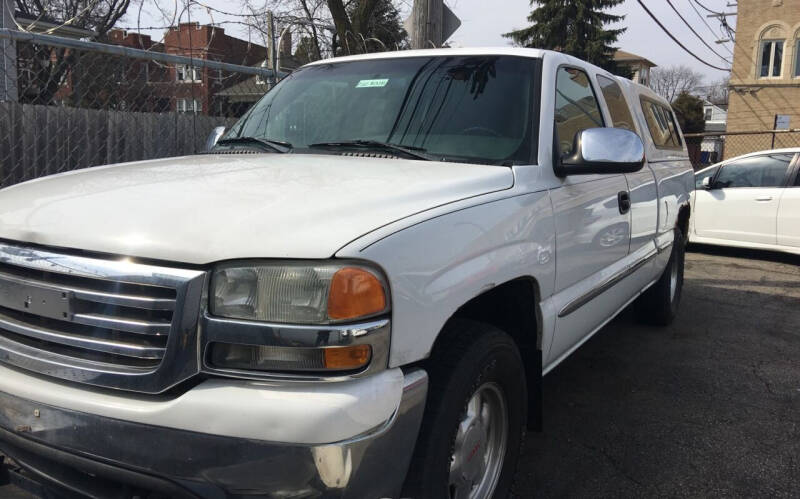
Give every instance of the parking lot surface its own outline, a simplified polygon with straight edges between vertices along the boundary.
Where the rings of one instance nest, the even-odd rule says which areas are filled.
[[[517,493],[526,497],[602,497],[800,497],[800,257],[757,252],[699,247],[687,253],[684,292],[678,319],[667,329],[638,325],[629,310],[623,313],[544,379],[544,434],[530,434],[518,469]]]
[[[545,378],[544,395],[545,433],[528,436],[518,473],[517,492],[520,497],[796,497],[800,496],[800,258],[775,254],[701,247],[687,253],[685,286],[679,318],[667,329],[637,325],[630,311],[624,312]],[[30,498],[9,487],[0,487],[0,498]]]

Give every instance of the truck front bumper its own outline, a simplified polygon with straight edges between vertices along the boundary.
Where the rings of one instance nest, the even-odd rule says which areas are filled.
[[[285,498],[306,497],[378,498],[399,496],[420,426],[427,393],[427,374],[418,368],[403,373],[402,393],[399,404],[387,421],[365,433],[331,443],[289,443],[237,437],[162,426],[156,421],[150,423],[127,420],[60,407],[29,399],[20,393],[0,392],[0,452],[13,459],[29,476],[40,482],[90,497],[115,497],[153,492],[169,497],[200,497],[204,498],[251,497]],[[216,413],[210,412],[201,416],[208,418],[208,427],[214,429]],[[291,426],[291,421],[273,421],[277,425]],[[350,395],[343,391],[340,396],[346,399]],[[34,384],[42,381],[36,378],[30,378]],[[335,418],[325,424],[336,425]]]

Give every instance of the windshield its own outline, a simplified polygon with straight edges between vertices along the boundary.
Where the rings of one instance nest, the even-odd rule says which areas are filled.
[[[451,56],[380,59],[333,63],[309,66],[287,77],[257,103],[231,130],[225,138],[252,137],[291,144],[294,152],[342,153],[335,148],[318,148],[320,144],[348,147],[342,142],[363,141],[394,145],[425,152],[427,157],[439,160],[499,164],[530,163],[535,154],[535,125],[538,121],[538,60],[528,57],[494,56]]]

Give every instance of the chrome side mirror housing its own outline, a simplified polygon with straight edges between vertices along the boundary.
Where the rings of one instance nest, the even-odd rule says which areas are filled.
[[[218,141],[224,134],[227,129],[223,126],[215,127],[209,135],[206,141],[205,148],[206,152],[210,152],[214,147]]]
[[[702,179],[701,184],[703,188],[707,190],[711,190],[712,189],[711,182],[711,177],[706,177]]]
[[[614,128],[592,128],[580,131],[574,137],[572,154],[560,158],[555,164],[555,173],[560,177],[579,174],[597,174],[632,173],[641,170],[645,163],[644,145],[640,137],[635,133],[626,129]]]

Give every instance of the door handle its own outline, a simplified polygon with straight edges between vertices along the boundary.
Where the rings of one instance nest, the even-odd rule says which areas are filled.
[[[762,196],[764,197],[759,197],[755,199],[758,202],[764,202],[773,200],[773,197],[771,196]]]
[[[618,193],[618,202],[620,214],[625,214],[629,212],[631,205],[630,195],[628,191],[622,191]]]

